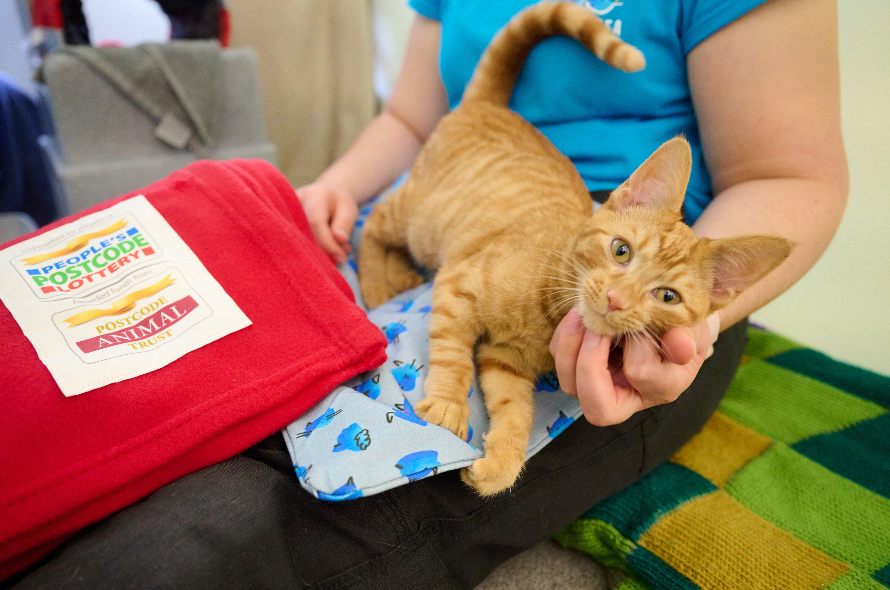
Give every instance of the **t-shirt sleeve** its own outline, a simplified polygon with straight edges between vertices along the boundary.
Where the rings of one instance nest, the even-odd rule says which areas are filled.
[[[435,20],[441,20],[440,15],[440,0],[408,0],[408,5],[419,14],[425,17]]]
[[[714,33],[765,2],[767,0],[735,0],[731,3],[724,0],[683,0],[683,13],[681,39],[683,54],[687,55],[695,46]],[[413,5],[416,0],[411,0]]]

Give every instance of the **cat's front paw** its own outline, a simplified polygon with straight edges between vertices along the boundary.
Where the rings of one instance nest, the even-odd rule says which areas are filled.
[[[425,421],[448,429],[462,440],[467,440],[468,428],[467,418],[469,418],[470,410],[466,402],[437,397],[427,396],[413,407],[415,414]]]
[[[463,481],[472,487],[482,496],[492,496],[508,489],[516,482],[524,466],[525,460],[526,443],[513,439],[493,440],[491,436],[486,439],[485,450],[485,456],[475,461],[468,467],[461,470],[461,477]]]
[[[461,470],[460,474],[463,481],[472,487],[482,496],[493,496],[510,488],[517,480],[524,464],[522,461],[517,464],[505,465],[493,458],[486,456],[476,460],[472,465]]]

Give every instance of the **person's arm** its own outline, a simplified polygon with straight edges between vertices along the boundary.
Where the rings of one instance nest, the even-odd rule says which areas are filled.
[[[340,263],[344,262],[349,249],[348,237],[357,217],[358,205],[380,192],[411,166],[426,139],[439,121],[448,111],[447,95],[438,69],[438,58],[441,30],[440,23],[417,15],[410,33],[401,70],[390,99],[383,110],[359,135],[347,152],[320,175],[314,183],[298,188],[297,192],[317,241],[323,249]]]
[[[836,0],[771,0],[731,26],[713,36],[691,51],[688,58],[689,77],[707,163],[716,196],[693,227],[696,234],[711,238],[750,233],[766,233],[784,236],[796,244],[790,258],[720,313],[722,326],[728,327],[774,299],[805,274],[825,251],[841,220],[848,193],[848,172],[841,132]]]
[[[719,313],[723,329],[731,326],[786,290],[817,261],[834,235],[845,207],[848,189],[848,174],[840,127],[836,0],[771,0],[712,35],[691,51],[687,62],[690,84],[715,198],[692,228],[699,235],[713,238],[753,233],[781,234],[796,243],[790,259]],[[559,326],[551,345],[562,389],[580,399],[586,419],[597,425],[619,424],[639,410],[674,400],[692,383],[706,357],[711,340],[706,322],[690,328],[674,328],[661,341],[667,360],[646,343],[632,341],[626,346],[623,375],[611,374],[607,366],[609,341],[579,328],[576,314],[570,314]]]

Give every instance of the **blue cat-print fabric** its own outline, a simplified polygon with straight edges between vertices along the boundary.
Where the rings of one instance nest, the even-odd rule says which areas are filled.
[[[336,388],[310,411],[284,429],[283,433],[302,487],[319,499],[332,501],[347,500],[373,494],[446,471],[467,466],[483,455],[483,436],[490,424],[476,378],[467,393],[470,414],[467,440],[462,440],[448,430],[424,421],[415,414],[413,408],[423,397],[423,385],[429,366],[428,330],[432,301],[432,283],[428,282],[368,312],[369,318],[387,337],[387,361],[381,366],[360,375]],[[536,383],[534,423],[526,457],[534,455],[582,414],[579,402],[561,391],[555,373],[540,375]],[[353,258],[339,268],[354,292],[358,303],[363,306]],[[351,240],[355,253],[364,219],[370,210],[369,206],[362,210]]]

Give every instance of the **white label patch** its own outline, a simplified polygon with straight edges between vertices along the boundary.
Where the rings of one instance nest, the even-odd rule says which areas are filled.
[[[13,315],[66,396],[71,396],[159,369],[191,351],[252,324],[176,232],[144,197],[140,195],[31,239],[0,251],[0,298]]]

